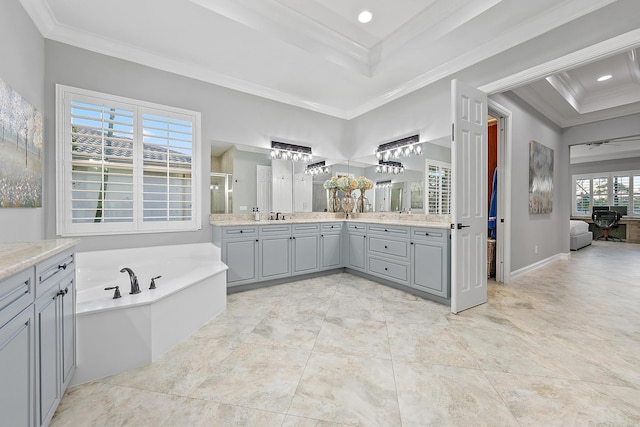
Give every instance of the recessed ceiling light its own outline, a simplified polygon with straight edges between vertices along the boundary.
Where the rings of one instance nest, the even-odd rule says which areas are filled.
[[[361,23],[367,23],[371,21],[373,16],[373,15],[370,11],[366,10],[363,10],[358,16],[358,21]]]
[[[597,78],[597,79],[598,82],[602,82],[608,80],[612,78],[612,75],[604,75]]]

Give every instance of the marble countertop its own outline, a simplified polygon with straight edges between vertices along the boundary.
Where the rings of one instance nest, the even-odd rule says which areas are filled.
[[[54,239],[32,242],[0,243],[0,280],[1,280],[36,264],[41,261],[46,259],[76,245],[79,241],[72,239]]]
[[[236,226],[259,225],[293,224],[306,223],[340,222],[353,223],[364,223],[420,227],[439,228],[446,229],[450,228],[450,224],[447,222],[424,221],[410,218],[413,215],[406,215],[405,217],[391,218],[355,218],[351,219],[337,218],[297,218],[281,220],[262,220],[258,221],[242,219],[218,220],[214,220],[210,221],[211,225],[220,226]]]

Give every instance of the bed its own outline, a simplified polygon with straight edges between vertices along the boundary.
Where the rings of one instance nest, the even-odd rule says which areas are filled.
[[[589,225],[587,222],[579,220],[570,220],[570,250],[577,250],[582,248],[591,244],[593,239],[593,233],[589,231]]]

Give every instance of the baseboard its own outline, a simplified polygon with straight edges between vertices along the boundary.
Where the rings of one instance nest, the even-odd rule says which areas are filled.
[[[555,255],[519,269],[511,272],[510,277],[510,281],[512,281],[531,272],[535,271],[547,265],[559,260],[567,260],[571,257],[569,253],[560,253]]]

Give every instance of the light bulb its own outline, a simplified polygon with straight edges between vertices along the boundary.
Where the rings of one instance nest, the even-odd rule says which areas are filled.
[[[422,148],[421,144],[419,144],[415,146],[415,151],[417,155],[418,153],[418,155],[422,153]]]

